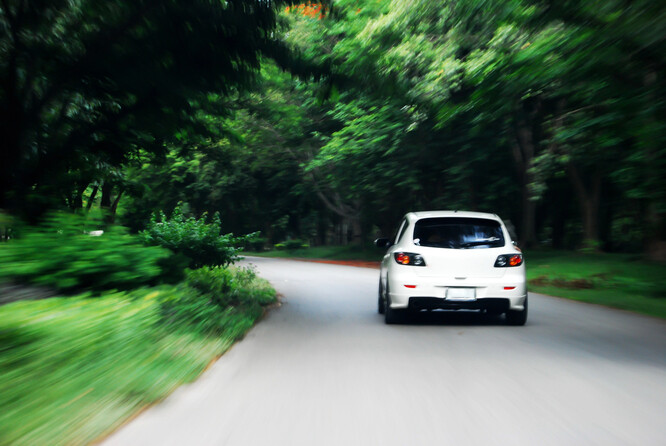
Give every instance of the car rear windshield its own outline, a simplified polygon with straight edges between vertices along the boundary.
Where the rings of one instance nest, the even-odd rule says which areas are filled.
[[[505,246],[505,241],[499,221],[479,218],[443,217],[441,218],[424,218],[416,222],[414,232],[414,244],[421,246],[460,249],[470,249],[500,247]]]

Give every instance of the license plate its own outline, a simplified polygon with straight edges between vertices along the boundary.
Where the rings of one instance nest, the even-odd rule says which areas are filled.
[[[476,300],[475,292],[475,288],[447,288],[446,299],[449,300]]]

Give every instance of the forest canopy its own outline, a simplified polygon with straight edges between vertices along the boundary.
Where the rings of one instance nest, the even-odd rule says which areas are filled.
[[[434,2],[422,0],[339,0],[325,3],[266,1],[40,1],[6,0],[0,8],[0,121],[3,145],[0,163],[0,209],[22,218],[39,219],[47,209],[101,209],[137,232],[146,227],[155,211],[169,214],[177,207],[196,216],[218,212],[226,229],[235,233],[261,231],[268,245],[292,238],[315,244],[364,242],[381,233],[388,236],[402,214],[410,210],[459,209],[493,212],[512,223],[523,246],[584,247],[614,251],[663,251],[666,237],[665,8],[660,2],[609,0],[605,1],[469,0]]]

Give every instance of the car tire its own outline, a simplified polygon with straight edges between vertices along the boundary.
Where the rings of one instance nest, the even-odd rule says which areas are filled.
[[[525,325],[527,319],[528,311],[528,301],[526,296],[524,303],[524,310],[514,311],[510,310],[506,312],[506,321],[508,325],[517,326],[521,326]]]
[[[390,305],[390,296],[389,294],[388,283],[385,292],[385,304],[384,309],[385,323],[388,325],[402,323],[404,315],[404,310],[400,310],[392,309]]]
[[[385,314],[385,307],[383,293],[383,288],[382,283],[380,278],[378,290],[378,313],[381,314]]]

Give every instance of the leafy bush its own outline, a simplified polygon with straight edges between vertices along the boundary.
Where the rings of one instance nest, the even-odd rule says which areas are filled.
[[[267,241],[266,237],[260,237],[258,232],[251,234],[248,237],[248,238],[243,247],[245,250],[254,251],[263,251],[266,245]]]
[[[32,445],[51,444],[88,444],[146,405],[162,399],[180,385],[196,378],[214,358],[222,353],[249,329],[260,314],[238,311],[227,311],[215,306],[206,315],[218,328],[214,336],[207,336],[206,328],[190,318],[169,323],[161,315],[164,301],[179,302],[184,292],[197,293],[183,285],[109,293],[94,299],[78,296],[18,302],[0,307],[0,444]],[[205,316],[192,310],[189,315]]]
[[[103,235],[96,237],[86,234],[86,223],[83,218],[69,214],[53,214],[39,227],[23,228],[22,237],[0,244],[0,281],[7,281],[44,286],[63,291],[81,290],[86,289],[98,291],[113,289],[128,289],[164,281],[176,281],[182,278],[184,265],[178,262],[168,250],[158,247],[145,247],[137,237],[128,235],[122,227],[110,227]]]
[[[267,281],[256,276],[254,270],[247,268],[203,267],[199,269],[187,271],[186,285],[180,288],[180,292],[163,300],[163,314],[168,325],[192,325],[202,332],[212,334],[235,333],[242,336],[263,311],[261,307],[276,302],[276,292]],[[239,320],[230,316],[241,314],[247,314],[247,327],[240,322],[234,327],[229,326],[229,320]]]
[[[203,268],[187,271],[186,280],[187,285],[198,291],[202,295],[211,301],[222,307],[226,307],[232,305],[237,305],[238,303],[231,294],[231,291],[234,286],[234,279],[231,269],[220,267],[201,267]]]
[[[165,247],[176,253],[183,255],[189,259],[189,267],[198,268],[206,265],[211,266],[221,265],[226,266],[233,263],[238,259],[237,253],[239,249],[253,234],[246,236],[236,237],[231,234],[221,235],[221,225],[219,214],[215,213],[210,223],[206,222],[206,214],[200,219],[183,215],[180,207],[176,207],[169,219],[162,211],[158,216],[154,214],[146,230],[139,233],[145,244]]]
[[[204,268],[188,272],[187,283],[139,289],[128,292],[108,292],[92,300],[88,295],[17,302],[0,306],[0,444],[70,444],[89,443],[119,424],[139,408],[163,398],[179,385],[192,380],[212,361],[246,333],[263,313],[262,306],[275,301],[275,291],[251,269]]]
[[[276,244],[275,247],[278,250],[289,250],[289,251],[302,248],[308,248],[309,244],[305,243],[299,239],[292,239]]]
[[[198,291],[212,301],[223,307],[232,306],[255,305],[253,304],[265,305],[274,301],[275,293],[273,289],[265,280],[258,278],[255,271],[249,267],[238,268],[204,267],[197,270],[188,270],[186,280],[187,285]]]

